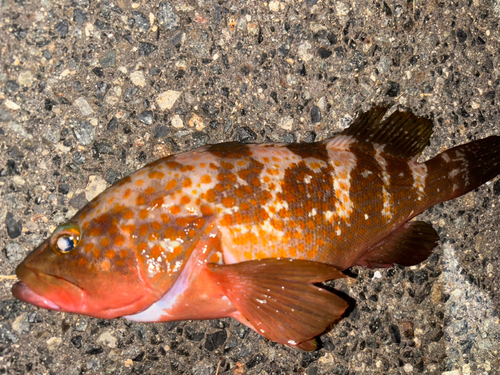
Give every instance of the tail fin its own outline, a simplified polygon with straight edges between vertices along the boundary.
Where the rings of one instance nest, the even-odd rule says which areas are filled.
[[[440,154],[425,163],[427,170],[428,176],[426,180],[426,194],[430,197],[435,197],[431,205],[455,198],[464,194],[472,190],[490,180],[500,174],[500,136],[493,136],[479,140],[452,148]]]

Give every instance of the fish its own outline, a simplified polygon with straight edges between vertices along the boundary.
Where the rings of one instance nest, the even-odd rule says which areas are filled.
[[[411,219],[431,206],[460,196],[492,179],[500,173],[500,136],[491,136],[449,149],[424,162],[417,160],[430,141],[433,121],[408,112],[396,111],[389,114],[386,107],[376,107],[358,116],[349,127],[328,140],[312,143],[280,143],[246,144],[235,142],[210,145],[154,161],[112,185],[64,223],[26,257],[16,270],[19,280],[11,290],[16,298],[42,308],[108,319],[123,317],[132,321],[147,322],[212,319],[232,317],[270,340],[308,352],[317,348],[317,337],[343,317],[349,305],[347,301],[321,283],[347,277],[344,271],[354,266],[370,268],[416,265],[426,260],[439,243],[439,236],[429,223]]]

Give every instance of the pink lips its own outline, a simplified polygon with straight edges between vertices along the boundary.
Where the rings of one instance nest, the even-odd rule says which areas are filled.
[[[12,292],[15,297],[21,300],[39,307],[52,310],[61,310],[61,308],[57,305],[51,301],[40,295],[39,295],[32,290],[24,283],[21,281],[15,284],[12,288]]]

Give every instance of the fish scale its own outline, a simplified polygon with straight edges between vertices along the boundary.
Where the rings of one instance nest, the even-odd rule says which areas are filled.
[[[320,334],[344,313],[348,302],[314,284],[323,281],[346,277],[341,271],[356,265],[367,267],[389,267],[395,264],[410,266],[424,261],[438,244],[439,237],[430,224],[409,220],[432,205],[462,195],[500,174],[500,137],[495,136],[453,148],[424,163],[418,163],[417,158],[428,143],[432,132],[432,122],[401,111],[387,116],[387,109],[377,107],[357,118],[349,128],[330,140],[308,144],[240,144],[235,142],[208,146],[155,161],[111,186],[64,224],[26,258],[16,271],[21,281],[13,286],[15,297],[42,307],[104,318],[124,317],[135,321],[162,321],[232,317],[273,341],[305,350],[315,349],[314,336]]]

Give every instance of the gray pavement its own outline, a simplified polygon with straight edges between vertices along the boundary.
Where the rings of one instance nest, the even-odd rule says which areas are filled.
[[[499,93],[500,71],[500,4],[496,1],[334,1],[320,0],[246,1],[182,0],[143,2],[80,0],[1,0],[0,25],[0,275],[0,374],[396,374],[499,374],[500,329],[498,311],[500,304],[500,182],[498,178],[459,199],[435,206],[419,218],[431,222],[443,240],[433,255],[419,266],[380,270],[352,269],[352,279],[334,282],[335,287],[352,298],[351,313],[321,337],[322,349],[308,354],[272,343],[230,319],[152,324],[131,323],[120,319],[108,321],[42,310],[13,299],[10,293],[15,266],[59,224],[65,221],[103,188],[152,160],[209,143],[237,140],[245,142],[308,142],[325,139],[347,126],[357,113],[385,103],[434,120],[434,134],[422,160],[455,145],[500,133]]]

